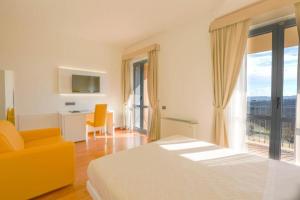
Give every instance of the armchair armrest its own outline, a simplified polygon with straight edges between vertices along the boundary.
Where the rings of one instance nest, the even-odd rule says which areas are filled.
[[[0,154],[0,186],[1,184],[0,193],[0,199],[28,199],[50,191],[73,183],[74,181],[75,172],[74,165],[75,165],[74,144],[70,142],[60,142],[60,143],[33,148],[26,149],[18,151]]]
[[[26,142],[39,139],[50,137],[61,136],[60,129],[58,128],[49,128],[45,129],[40,129],[24,131],[20,131],[20,133],[24,140]]]

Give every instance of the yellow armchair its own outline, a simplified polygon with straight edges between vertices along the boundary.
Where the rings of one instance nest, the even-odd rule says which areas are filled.
[[[75,169],[74,168],[74,144],[70,142],[65,142],[61,137],[59,129],[46,129],[29,131],[17,132],[12,124],[6,121],[0,121],[0,151],[0,174],[0,199],[29,199],[70,184],[74,182]]]

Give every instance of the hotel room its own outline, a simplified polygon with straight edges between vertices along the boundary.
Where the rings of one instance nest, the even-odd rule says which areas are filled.
[[[162,0],[131,0],[123,1],[93,0],[89,1],[77,0],[0,0],[0,183],[0,200],[50,199],[103,200],[300,200],[300,72],[299,68],[300,0]]]

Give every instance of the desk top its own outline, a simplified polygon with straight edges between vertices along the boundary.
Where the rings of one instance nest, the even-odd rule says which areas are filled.
[[[79,110],[75,112],[69,111],[59,112],[60,115],[85,115],[92,114],[95,112],[92,110]],[[107,113],[113,113],[113,111],[109,110],[108,109]]]

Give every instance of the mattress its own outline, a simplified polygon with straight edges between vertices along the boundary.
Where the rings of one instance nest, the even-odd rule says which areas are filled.
[[[231,150],[221,148],[212,144],[181,136],[175,136],[153,143],[147,144],[137,148],[121,152],[94,160],[89,164],[88,171],[89,183],[97,195],[103,200],[212,200],[281,200],[283,199],[294,200],[300,199],[300,168],[294,165],[282,162],[264,158],[249,154],[243,153],[236,153]]]

